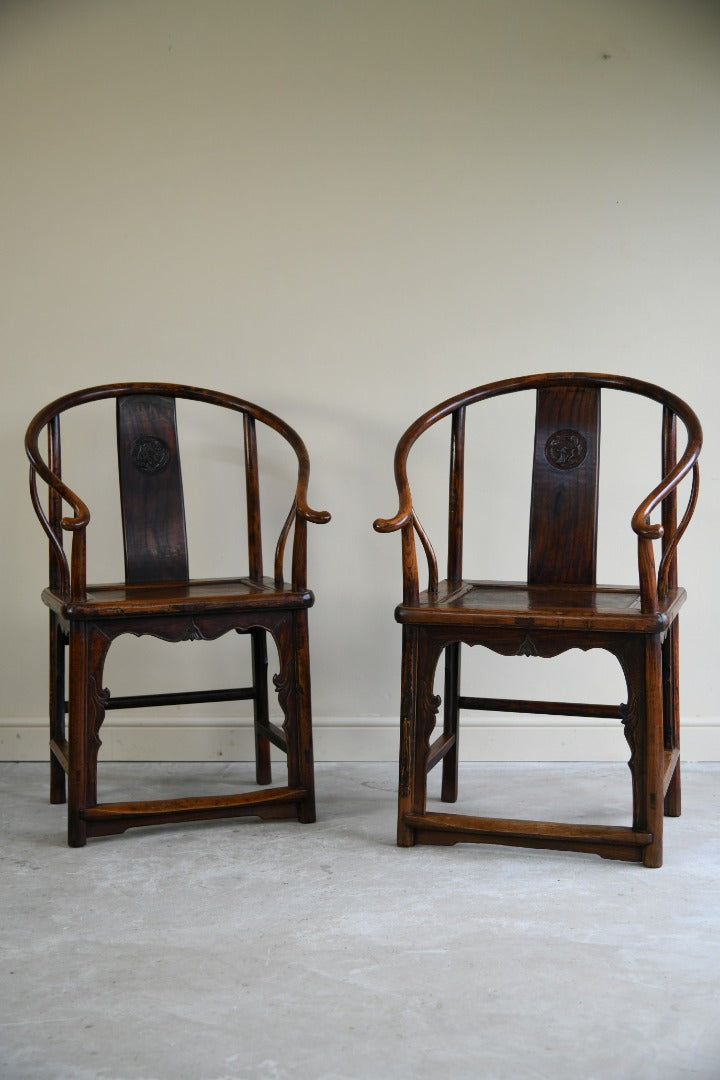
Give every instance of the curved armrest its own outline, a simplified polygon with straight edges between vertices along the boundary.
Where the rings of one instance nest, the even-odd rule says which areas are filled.
[[[692,465],[693,478],[691,491],[685,511],[680,522],[666,535],[664,527],[659,524],[641,523],[637,517],[645,512],[649,515],[653,508],[674,492],[681,477],[669,485],[659,485],[633,516],[633,529],[638,535],[641,592],[651,607],[657,600],[658,596],[663,597],[667,595],[669,587],[671,568],[673,564],[677,547],[693,515],[697,502],[699,490],[699,467],[696,461]],[[652,555],[652,541],[661,537],[664,539],[662,557],[656,581],[654,575],[654,561]],[[656,494],[663,489],[664,494]]]
[[[65,531],[74,532],[87,526],[91,518],[90,511],[85,503],[43,463],[39,463],[31,458],[31,475],[38,475],[47,483],[49,488],[57,493],[63,500],[71,506],[74,512],[74,517],[63,517],[60,521],[60,525]]]
[[[672,579],[676,584],[675,557],[677,546],[693,515],[697,501],[699,486],[699,468],[697,461],[702,445],[702,430],[695,414],[684,402],[679,402],[681,408],[674,408],[674,402],[666,416],[671,418],[672,444],[674,457],[674,417],[679,415],[684,424],[688,435],[687,445],[682,456],[638,507],[632,516],[631,525],[638,538],[638,557],[642,605],[651,611],[657,608],[658,599],[667,596]],[[692,487],[686,508],[680,522],[676,524],[676,507],[675,494],[680,482],[692,471]],[[649,519],[652,512],[672,495],[667,521],[668,529],[661,523],[651,523]],[[655,575],[652,541],[663,538],[663,552],[657,577]]]
[[[86,590],[85,530],[92,516],[86,504],[53,470],[42,458],[38,445],[40,434],[46,427],[52,432],[51,425],[57,414],[50,407],[37,414],[28,427],[25,440],[25,450],[30,463],[30,492],[32,504],[39,521],[50,542],[51,558],[50,571],[51,587],[57,587],[66,598],[84,599]],[[44,508],[37,490],[37,480],[38,476],[47,484],[50,492],[50,520]],[[71,568],[64,549],[60,529],[73,534]],[[73,516],[58,517],[64,502],[72,508]]]
[[[417,532],[427,559],[429,578],[428,588],[431,593],[437,591],[438,583],[437,559],[432,545],[415,512],[407,474],[407,461],[409,453],[418,437],[429,427],[464,404],[464,396],[449,400],[425,413],[408,428],[398,442],[394,457],[394,474],[399,497],[399,505],[396,514],[389,519],[377,518],[372,524],[377,533],[387,534],[402,530],[402,558],[404,603],[416,602],[419,594],[419,578],[414,536]]]
[[[52,405],[38,412],[29,425],[25,437],[25,450],[31,466],[31,472],[40,476],[50,489],[56,492],[62,500],[73,508],[74,518],[62,518],[60,524],[64,530],[73,531],[86,527],[90,520],[90,512],[83,500],[56,475],[43,459],[39,449],[39,439],[42,432],[58,413]]]
[[[690,470],[699,471],[696,463],[700,448],[698,445],[697,453],[683,466],[686,455],[643,501],[635,511],[631,520],[632,529],[638,536],[653,539],[658,539],[664,536],[664,528],[660,523],[653,524],[648,521],[651,514],[667,497],[673,493]],[[689,515],[684,527],[688,524],[694,510],[696,499],[691,497],[688,506]]]
[[[394,471],[399,500],[398,510],[394,516],[388,519],[378,518],[373,523],[373,529],[379,533],[388,534],[399,530],[412,523],[413,519],[413,503],[407,473],[407,459],[411,448],[416,440],[425,428],[426,414],[408,428],[399,441],[397,445],[394,457]],[[430,423],[434,423],[437,417],[433,417]]]
[[[373,523],[374,530],[380,533],[391,533],[400,529],[409,523],[412,518],[412,507],[406,511],[400,510],[393,518],[387,519],[377,518]]]
[[[298,463],[298,478],[291,516],[296,514],[307,523],[324,524],[331,520],[331,514],[324,510],[316,510],[310,507],[307,501],[310,467],[308,451],[302,439],[295,430],[273,413],[238,399],[225,399],[234,401],[232,407],[242,406],[242,411],[253,416],[280,433],[292,447],[296,455]]]
[[[294,588],[305,589],[307,584],[307,567],[306,523],[324,524],[332,520],[329,511],[316,511],[307,504],[307,494],[310,468],[308,452],[302,439],[294,430],[274,415],[262,410],[258,410],[258,417],[283,434],[295,451],[298,461],[298,480],[294,500],[278,540],[275,555],[275,581],[278,586],[283,583],[283,568],[285,547],[290,528],[294,521],[294,530],[292,552],[292,582]]]
[[[688,432],[688,443],[681,459],[641,503],[634,513],[631,522],[632,527],[638,536],[656,540],[664,535],[663,525],[650,523],[649,518],[651,514],[678,486],[692,469],[694,476],[693,489],[681,525],[676,532],[684,532],[695,508],[699,470],[697,463],[702,445],[702,431],[696,416],[685,406],[688,416],[678,412]]]
[[[318,524],[323,524],[328,523],[331,519],[331,514],[327,511],[316,511],[309,507],[305,501],[298,497],[297,513],[308,522]]]
[[[664,535],[663,525],[649,523],[649,518],[654,509],[675,491],[680,482],[692,469],[697,473],[697,462],[702,446],[703,437],[701,425],[695,413],[684,401],[666,391],[647,395],[655,398],[668,410],[667,415],[679,417],[685,426],[687,437],[687,443],[684,453],[660,482],[640,504],[633,515],[631,523],[633,529],[639,537],[657,539]],[[691,494],[683,529],[687,526],[694,509],[694,501]],[[642,383],[646,390],[658,390]]]
[[[303,460],[298,454],[300,462],[300,474],[294,499],[277,541],[274,563],[274,576],[276,585],[281,586],[284,580],[283,567],[286,542],[291,528],[294,523],[294,531],[292,551],[292,577],[293,587],[306,589],[306,523],[324,524],[332,520],[329,511],[316,511],[309,507],[305,498],[309,469],[307,457]]]

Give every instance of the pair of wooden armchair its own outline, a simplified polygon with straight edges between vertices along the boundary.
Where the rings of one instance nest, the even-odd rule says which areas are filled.
[[[686,596],[677,581],[677,546],[696,505],[701,429],[695,414],[682,400],[654,385],[623,377],[570,373],[503,380],[454,397],[421,416],[400,439],[394,463],[400,503],[396,517],[375,521],[376,530],[402,534],[403,600],[395,613],[403,631],[398,844],[477,842],[584,851],[661,866],[663,816],[680,814],[678,666],[678,612]],[[63,397],[36,414],[26,436],[33,504],[50,541],[50,582],[42,597],[50,610],[51,802],[64,802],[68,774],[68,843],[81,847],[89,836],[120,832],[132,826],[240,815],[315,821],[307,613],[314,600],[306,581],[306,524],[327,522],[330,514],[312,510],[307,503],[309,456],[298,433],[273,414],[240,398],[187,386],[127,383],[93,388]],[[459,710],[465,709],[612,717],[622,721],[630,748],[633,807],[632,826],[592,826],[428,812],[425,777],[442,760],[442,801],[457,800]],[[97,763],[100,729],[107,709],[244,699],[253,700],[257,784],[271,783],[269,748],[273,743],[287,754],[288,785],[228,796],[97,804]],[[534,393],[536,409],[527,581],[479,581],[462,578],[466,411],[472,404],[516,392]],[[176,416],[176,399],[191,399],[238,413],[242,420],[249,562],[245,577],[201,580],[190,578]],[[620,390],[650,398],[661,406],[661,481],[638,506],[631,523],[637,536],[639,587],[609,587],[596,584],[598,481],[601,391]],[[115,398],[126,581],[118,584],[88,585],[86,579],[87,506],[62,480],[60,417],[78,405]],[[113,698],[103,687],[103,666],[110,645],[120,634],[151,635],[169,641],[214,639],[232,630],[251,636],[253,681],[251,687]],[[479,644],[504,655],[556,656],[570,648],[607,650],[619,660],[627,685],[627,702],[613,705],[505,700],[460,695],[461,645]],[[437,557],[416,513],[407,476],[408,455],[419,436],[445,418],[451,421],[447,579],[439,582]],[[287,440],[297,456],[298,475],[294,499],[276,545],[273,577],[263,575],[256,426],[260,422]],[[280,671],[274,679],[285,721],[280,728],[269,721],[266,634],[275,640]],[[441,700],[434,693],[435,669],[442,653],[446,656],[443,733],[432,739]],[[693,481],[687,508],[678,521],[677,486],[691,472]],[[416,536],[430,568],[427,590],[420,591]],[[285,547],[293,530],[291,582],[284,581]],[[684,425],[688,442],[678,456],[677,419]],[[73,536],[69,561],[62,542],[66,531]],[[48,485],[47,501],[38,494],[38,477]],[[662,539],[657,573],[652,545]],[[69,645],[68,702],[64,650]],[[47,461],[38,446],[47,431]],[[660,507],[660,523],[650,520]]]

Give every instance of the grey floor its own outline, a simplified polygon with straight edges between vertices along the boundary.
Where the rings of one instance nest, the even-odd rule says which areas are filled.
[[[64,808],[47,804],[45,765],[0,765],[2,801],[2,986],[0,1076],[14,1080],[241,1080],[349,1080],[353,1078],[488,1078],[568,1080],[720,1079],[720,765],[685,766],[683,818],[666,821],[665,867],[654,871],[583,855],[469,845],[401,850],[394,847],[395,767],[386,764],[318,765],[319,819],[315,825],[247,820],[136,830],[73,850],[66,848]],[[629,780],[625,765],[470,765],[463,767],[464,809],[479,812],[625,822]],[[249,765],[105,765],[103,798],[238,790]]]

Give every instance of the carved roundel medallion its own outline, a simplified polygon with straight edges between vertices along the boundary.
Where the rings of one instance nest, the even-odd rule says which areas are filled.
[[[578,431],[570,429],[562,429],[552,434],[548,439],[545,446],[545,456],[549,463],[556,468],[566,470],[577,468],[585,459],[587,452],[587,444],[585,438]]]
[[[131,458],[133,463],[138,470],[146,474],[151,474],[159,472],[167,466],[170,458],[170,451],[168,446],[163,440],[153,436],[139,436],[133,443],[131,451]]]

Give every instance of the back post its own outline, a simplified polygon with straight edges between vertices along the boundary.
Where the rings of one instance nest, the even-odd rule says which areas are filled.
[[[246,487],[249,576],[253,581],[261,581],[263,577],[263,566],[258,464],[255,419],[244,412],[243,419]]]
[[[51,471],[58,479],[62,479],[60,424],[59,415],[55,414],[48,424],[48,464]],[[63,544],[63,532],[61,524],[62,512],[62,498],[58,492],[50,487],[48,499],[48,519],[50,527],[61,548]],[[49,557],[49,584],[51,589],[58,590],[62,587],[62,570],[59,558],[51,543]]]
[[[462,578],[463,540],[465,433],[466,410],[464,406],[452,413],[450,460],[448,538],[448,554],[447,575],[449,588],[458,588]]]
[[[663,740],[665,753],[679,753],[680,745],[679,643],[679,619],[675,619],[662,645],[663,719]],[[666,404],[663,409],[661,467],[663,477],[667,476],[677,462],[677,426],[675,414]],[[677,490],[673,489],[662,503],[661,518],[663,527],[662,550],[665,556],[677,528]],[[666,816],[676,817],[681,815],[681,765],[678,759],[664,797],[664,812]],[[667,588],[671,591],[678,588],[677,550],[671,553],[667,576]]]
[[[677,462],[677,435],[676,414],[667,406],[663,406],[661,473],[662,477],[668,475]],[[665,554],[676,531],[677,525],[677,489],[673,489],[663,501],[661,510],[663,530],[662,545],[662,553]],[[670,590],[676,589],[678,584],[677,555],[676,551],[671,557],[667,580],[667,585]]]

